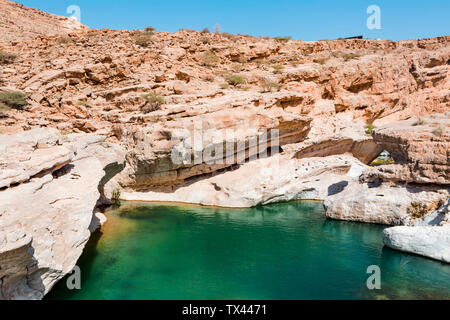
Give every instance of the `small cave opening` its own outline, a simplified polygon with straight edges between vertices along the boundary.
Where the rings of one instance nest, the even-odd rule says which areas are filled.
[[[65,175],[69,173],[74,167],[74,165],[72,164],[67,164],[61,168],[52,172],[52,176],[56,179]]]
[[[382,166],[384,165],[395,164],[395,160],[392,156],[387,150],[383,150],[369,165],[373,167]]]

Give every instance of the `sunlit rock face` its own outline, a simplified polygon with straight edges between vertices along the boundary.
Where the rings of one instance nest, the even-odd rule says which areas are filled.
[[[231,207],[246,207],[299,199],[324,200],[329,218],[395,225],[411,224],[438,208],[449,195],[449,82],[450,36],[408,41],[346,40],[307,42],[257,38],[249,36],[180,31],[176,33],[156,32],[142,44],[142,31],[112,30],[91,30],[76,24],[69,26],[67,18],[53,16],[4,0],[0,1],[0,45],[11,58],[0,70],[0,94],[18,92],[26,95],[24,108],[1,107],[0,116],[0,267],[0,298],[40,298],[75,264],[91,232],[103,217],[93,216],[95,205],[108,202],[114,192],[129,200],[173,201]],[[396,161],[376,168],[367,166],[385,149]],[[15,24],[1,22],[13,19]]]
[[[94,229],[90,226],[97,218],[94,214],[94,210],[102,195],[104,183],[124,167],[125,153],[119,146],[105,142],[103,137],[84,135],[62,136],[54,129],[35,129],[22,133],[0,137],[2,173],[0,182],[3,187],[0,196],[0,299],[41,299],[59,279],[72,270],[81,254],[85,245]]]

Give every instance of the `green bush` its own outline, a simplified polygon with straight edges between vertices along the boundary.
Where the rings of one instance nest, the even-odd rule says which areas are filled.
[[[152,37],[154,34],[153,30],[155,29],[151,27],[147,27],[144,31],[137,31],[134,37],[135,43],[137,45],[145,48],[149,46],[152,42]]]
[[[347,61],[361,57],[361,55],[360,54],[350,53],[351,54],[346,54],[342,55],[342,58],[346,61]]]
[[[0,118],[2,118],[6,117],[7,112],[11,110],[11,108],[6,105],[2,103],[0,103]]]
[[[283,72],[284,68],[284,66],[280,65],[274,65],[272,67],[273,69],[273,73],[276,74],[281,74]]]
[[[120,190],[118,189],[114,189],[112,193],[111,198],[112,201],[115,206],[120,206],[121,204],[120,198],[121,194]]]
[[[321,57],[319,58],[314,59],[314,62],[319,64],[323,65],[330,59],[326,57]]]
[[[62,36],[57,39],[57,42],[60,44],[66,44],[75,42],[70,38],[71,37],[66,36]]]
[[[415,219],[423,218],[428,212],[428,207],[426,204],[418,202],[412,202],[410,208],[409,206],[408,211],[412,218]]]
[[[374,130],[376,127],[375,125],[371,124],[367,124],[366,127],[366,134],[368,135],[372,135]]]
[[[146,94],[143,94],[142,97],[145,101],[146,99],[146,103],[143,107],[142,110],[146,113],[152,112],[160,109],[163,104],[165,104],[165,98],[161,96],[154,93],[150,93]]]
[[[27,99],[27,95],[21,92],[0,92],[0,104],[2,104],[7,107],[19,110],[23,110],[24,108],[27,104],[26,99]]]
[[[270,92],[274,89],[277,91],[279,91],[281,87],[282,86],[278,83],[273,81],[267,80],[269,79],[264,79],[261,84],[261,88],[263,92]]]
[[[427,123],[423,118],[419,117],[415,123],[414,122],[413,126],[421,126],[427,124]]]
[[[275,40],[279,42],[287,42],[291,40],[291,37],[274,37],[274,41]]]
[[[201,56],[200,61],[201,65],[211,67],[216,65],[220,62],[220,58],[213,52],[211,51],[207,51]]]
[[[244,79],[241,76],[237,75],[227,75],[225,79],[228,84],[233,86],[237,86],[244,83]]]
[[[13,63],[17,57],[15,54],[8,53],[3,51],[0,51],[0,65],[4,65]]]

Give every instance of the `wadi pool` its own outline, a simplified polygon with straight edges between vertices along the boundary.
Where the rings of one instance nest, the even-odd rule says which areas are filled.
[[[81,269],[81,290],[68,290],[65,279],[61,280],[49,294],[46,299],[214,299],[290,299],[450,299],[450,265],[417,256],[388,249],[383,246],[381,234],[384,226],[327,220],[321,202],[292,202],[247,209],[222,209],[193,206],[131,203],[126,203],[119,209],[107,212],[108,221],[101,231],[93,236],[78,264]],[[366,283],[368,277],[367,268],[373,265],[379,266],[381,271],[381,290],[368,290]]]

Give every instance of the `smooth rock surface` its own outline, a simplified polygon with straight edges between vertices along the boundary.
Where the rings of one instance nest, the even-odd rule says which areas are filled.
[[[93,212],[101,195],[100,191],[106,177],[116,168],[123,167],[124,151],[117,146],[103,142],[105,138],[82,136],[76,137],[77,143],[70,143],[71,136],[58,136],[52,129],[48,132],[47,139],[42,138],[46,130],[40,129],[27,132],[29,136],[40,137],[39,142],[46,145],[45,150],[50,154],[57,154],[60,147],[72,151],[66,165],[60,168],[53,163],[61,163],[51,158],[47,164],[40,155],[40,149],[34,149],[36,140],[24,139],[21,133],[6,137],[10,144],[21,143],[27,159],[39,159],[34,167],[30,160],[20,163],[11,163],[18,172],[34,172],[28,180],[0,191],[0,256],[0,299],[41,299],[59,279],[72,270],[81,254],[85,245],[95,228],[91,226],[93,218]],[[61,146],[51,144],[59,141]],[[8,169],[9,163],[2,163]]]
[[[405,226],[389,228],[383,231],[383,240],[386,246],[398,250],[420,255],[445,262],[450,263],[450,225],[435,227],[429,226],[419,227],[409,227]]]

